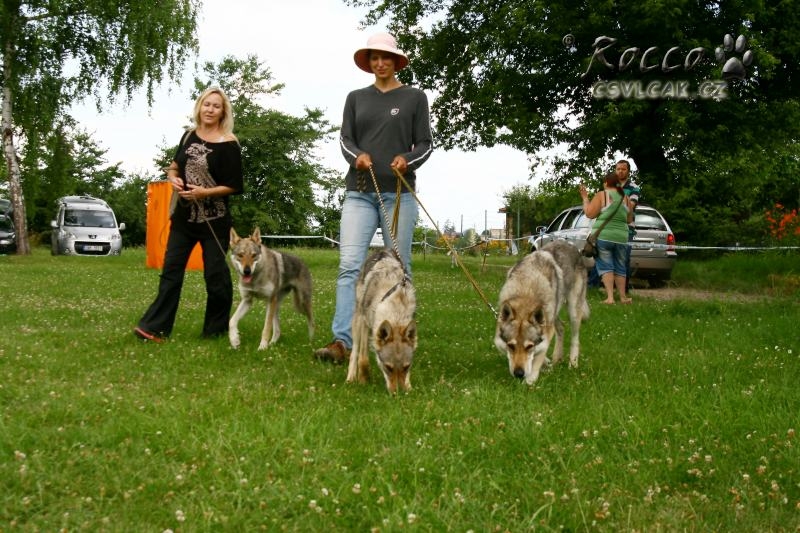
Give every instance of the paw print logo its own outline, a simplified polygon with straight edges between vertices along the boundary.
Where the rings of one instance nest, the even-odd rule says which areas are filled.
[[[715,49],[715,56],[718,63],[724,63],[722,70],[722,76],[724,80],[739,79],[744,79],[746,76],[746,68],[752,64],[754,55],[751,50],[746,50],[747,46],[747,38],[743,35],[739,35],[735,40],[731,34],[725,34],[723,41],[723,45]],[[735,56],[726,59],[727,54],[733,51],[737,54],[741,55],[741,59]]]

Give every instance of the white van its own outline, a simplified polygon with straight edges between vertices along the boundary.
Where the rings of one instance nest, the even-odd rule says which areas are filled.
[[[64,196],[57,201],[58,208],[56,219],[51,221],[52,232],[51,237],[51,255],[87,255],[91,256],[120,255],[122,250],[121,231],[125,229],[124,222],[118,225],[113,211],[109,205],[103,200],[89,196]]]

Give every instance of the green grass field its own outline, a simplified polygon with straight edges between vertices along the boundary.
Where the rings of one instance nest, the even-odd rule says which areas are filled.
[[[800,527],[800,303],[800,260],[797,255],[727,257],[709,261],[678,260],[673,287],[706,291],[701,299],[684,295],[660,300],[635,290],[633,306],[603,306],[597,289],[590,291],[591,318],[583,325],[580,369],[557,365],[530,388],[510,376],[506,359],[493,346],[494,318],[463,275],[445,256],[414,257],[420,343],[413,369],[411,394],[389,397],[373,361],[372,383],[345,385],[345,367],[315,362],[311,351],[329,340],[337,259],[336,250],[293,250],[308,263],[315,281],[316,340],[309,342],[302,315],[284,307],[281,341],[268,351],[256,351],[265,310],[261,303],[241,322],[242,349],[231,351],[227,339],[200,339],[204,297],[202,274],[189,272],[173,337],[163,345],[139,342],[130,331],[155,295],[159,272],[144,268],[144,250],[127,250],[118,258],[53,257],[40,248],[32,256],[0,256],[0,296],[2,303],[0,349],[0,531],[561,531],[798,531]],[[512,258],[465,258],[468,267],[493,305]]]

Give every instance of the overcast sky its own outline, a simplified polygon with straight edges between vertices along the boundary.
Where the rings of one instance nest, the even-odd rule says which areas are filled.
[[[272,71],[274,82],[286,84],[281,95],[268,101],[267,105],[293,115],[302,115],[304,107],[321,109],[332,124],[340,125],[344,102],[348,91],[369,85],[374,78],[358,69],[353,62],[353,52],[364,45],[370,34],[386,30],[381,26],[359,29],[364,11],[346,6],[341,0],[300,0],[282,1],[244,0],[205,0],[199,20],[199,63],[207,61],[217,62],[228,54],[242,59],[253,53]],[[506,146],[469,152],[436,150],[418,172],[417,186],[420,200],[440,228],[449,220],[459,229],[503,228],[504,218],[497,211],[502,205],[502,193],[519,184],[530,184],[527,156]],[[194,71],[190,66],[185,73],[183,83],[169,87],[165,84],[156,94],[153,106],[149,111],[141,94],[128,106],[119,105],[98,115],[92,102],[73,108],[73,115],[107,153],[108,163],[120,162],[125,171],[158,174],[152,162],[160,144],[177,144],[193,104],[190,95]],[[345,173],[347,168],[337,143],[333,141],[318,147],[322,164]],[[433,226],[420,209],[423,224]],[[431,104],[435,95],[427,94]]]

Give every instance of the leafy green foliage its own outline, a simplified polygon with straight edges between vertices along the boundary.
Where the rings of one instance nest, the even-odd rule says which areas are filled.
[[[114,210],[119,223],[125,223],[126,229],[121,232],[124,247],[145,245],[146,240],[147,226],[146,209],[147,187],[153,177],[146,175],[134,175],[127,177],[107,193],[104,197]]]
[[[514,229],[513,233],[513,237],[517,238],[534,233],[536,225],[536,201],[533,188],[528,185],[519,185],[514,187],[503,195],[505,202],[506,213],[511,225]]]
[[[93,97],[100,106],[104,99],[112,101],[122,93],[128,100],[139,87],[144,86],[148,101],[152,100],[154,87],[166,76],[176,80],[189,55],[197,49],[195,34],[199,0],[124,1],[120,0],[14,0],[0,3],[0,51],[3,61],[2,71],[4,151],[13,204],[22,208],[14,211],[20,253],[28,253],[26,206],[23,201],[23,182],[18,161],[44,160],[46,165],[33,168],[49,169],[50,158],[41,154],[44,147],[49,148],[55,172],[69,172],[70,163],[67,145],[60,144],[70,120],[62,121],[62,112],[70,103]],[[54,175],[25,185],[30,186],[34,194],[31,203],[37,210],[42,202],[34,193],[49,179],[68,190],[70,186],[62,182],[63,175]],[[39,224],[41,217],[34,212],[34,221]],[[114,178],[110,175],[99,177],[107,181]]]
[[[435,0],[345,0],[348,4],[371,8],[365,21],[385,23],[397,36],[402,48],[410,53],[411,68],[404,74],[438,95],[432,106],[438,137],[444,146],[471,149],[503,143],[531,154],[534,169],[548,159],[541,150],[560,149],[553,161],[557,181],[575,176],[598,176],[609,168],[619,153],[634,161],[646,198],[676,224],[681,238],[697,244],[728,244],[739,228],[738,241],[756,241],[758,234],[741,235],[775,198],[776,191],[784,205],[797,208],[800,196],[797,174],[800,127],[800,50],[796,45],[800,19],[791,3],[630,1],[581,3],[528,0],[456,0],[448,3]],[[743,35],[755,59],[744,80],[730,80],[726,99],[593,99],[590,88],[595,81],[689,81],[694,90],[703,80],[720,80],[722,68],[713,55],[726,34]],[[648,64],[659,64],[670,48],[679,47],[671,63],[680,66],[675,72],[639,71],[639,61],[648,47],[659,47]],[[605,35],[618,40],[605,54],[611,69],[592,59],[595,39]],[[685,56],[695,47],[705,50],[702,58],[690,71],[683,67]],[[627,70],[619,66],[627,49],[627,59],[635,59]],[[714,225],[719,231],[695,224],[699,219]],[[693,199],[687,206],[679,202],[687,193]],[[570,34],[575,41],[566,47],[563,38]]]

